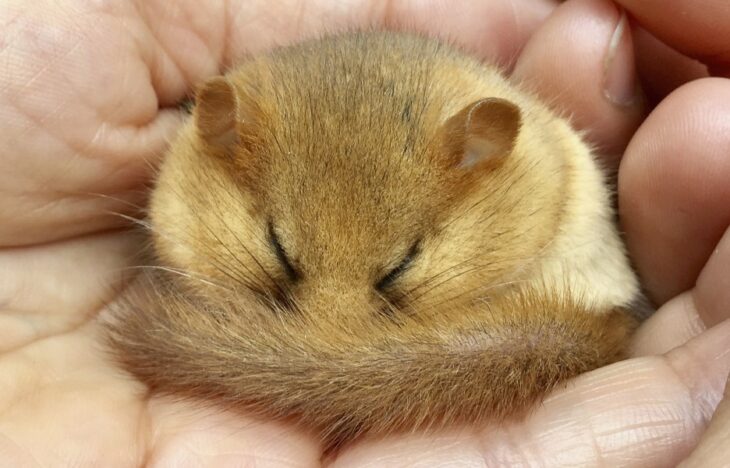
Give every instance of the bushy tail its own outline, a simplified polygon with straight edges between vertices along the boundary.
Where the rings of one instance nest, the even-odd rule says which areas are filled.
[[[268,309],[186,298],[158,282],[154,294],[149,291],[121,304],[108,324],[110,340],[119,362],[154,391],[211,400],[270,417],[293,417],[306,426],[317,428],[329,448],[364,433],[393,431],[519,416],[551,389],[568,378],[619,359],[635,322],[623,310],[591,311],[562,299],[547,298],[523,292],[486,304],[479,310],[453,310],[426,317],[413,317],[399,323],[372,320],[355,323],[311,321],[301,315],[274,314]]]

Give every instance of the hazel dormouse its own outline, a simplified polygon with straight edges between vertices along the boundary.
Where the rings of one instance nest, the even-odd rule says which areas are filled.
[[[318,432],[329,449],[359,436],[518,417],[564,380],[621,358],[638,318],[633,308],[641,293],[617,229],[609,186],[588,146],[566,121],[491,65],[483,64],[445,43],[413,35],[382,32],[357,32],[311,40],[254,57],[199,86],[191,118],[171,144],[153,188],[147,223],[151,238],[150,263],[159,266],[138,280],[140,291],[120,306],[108,324],[110,345],[125,368],[154,392],[213,401],[267,417],[286,418]]]

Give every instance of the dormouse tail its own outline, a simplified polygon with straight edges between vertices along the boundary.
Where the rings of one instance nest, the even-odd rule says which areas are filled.
[[[329,449],[364,433],[395,431],[518,416],[557,385],[571,377],[619,359],[635,322],[623,309],[596,311],[564,299],[547,298],[524,292],[485,304],[477,311],[452,310],[421,320],[415,318],[399,323],[313,323],[302,317],[251,308],[219,301],[190,300],[168,288],[157,286],[154,293],[144,293],[142,301],[125,301],[108,323],[108,336],[119,362],[154,391],[218,402],[267,417],[288,417],[319,430]]]

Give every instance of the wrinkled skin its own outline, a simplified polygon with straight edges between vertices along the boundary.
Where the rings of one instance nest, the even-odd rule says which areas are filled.
[[[730,364],[730,230],[730,80],[706,77],[708,68],[686,56],[702,59],[716,76],[729,76],[730,11],[723,0],[710,0],[699,10],[691,0],[619,0],[638,23],[617,42],[611,61],[604,60],[621,13],[608,0],[571,0],[560,6],[550,0],[486,0],[433,11],[435,1],[302,1],[184,0],[39,1],[6,0],[0,10],[0,319],[0,463],[4,466],[300,466],[435,466],[448,461],[460,466],[537,465],[673,466],[688,457],[686,466],[714,466],[729,458],[730,402],[721,402]],[[636,334],[632,359],[585,374],[554,394],[525,421],[500,428],[491,426],[362,441],[323,461],[316,439],[285,424],[244,418],[192,402],[175,402],[145,395],[144,389],[117,370],[100,348],[97,317],[111,299],[140,242],[108,212],[128,213],[144,201],[144,188],[181,115],[175,106],[196,84],[241,56],[322,31],[368,24],[397,26],[409,23],[421,31],[450,36],[484,58],[498,60],[561,109],[569,112],[611,165],[619,164],[618,190],[623,229],[637,268],[660,310]],[[637,73],[642,78],[646,100],[633,95]],[[687,56],[671,51],[658,38]]]

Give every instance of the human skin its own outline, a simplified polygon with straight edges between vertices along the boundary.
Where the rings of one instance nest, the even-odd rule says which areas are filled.
[[[616,38],[614,53],[607,53],[622,13],[608,0],[571,0],[557,8],[551,0],[487,0],[434,9],[435,1],[303,1],[185,0],[39,1],[5,0],[0,10],[0,302],[0,466],[299,466],[438,466],[447,462],[458,466],[539,465],[673,466],[686,458],[686,466],[714,466],[730,457],[723,440],[730,431],[729,403],[721,401],[730,366],[730,183],[730,80],[704,77],[707,68],[657,43],[655,36],[683,53],[703,60],[716,75],[727,76],[730,11],[724,0],[707,0],[699,10],[692,0],[619,0],[633,18],[639,66],[635,71],[631,33]],[[131,213],[144,202],[145,185],[182,117],[175,105],[198,83],[243,56],[320,32],[371,24],[392,27],[409,25],[423,32],[451,37],[482,58],[498,62],[572,118],[598,149],[607,166],[617,166],[620,214],[629,249],[650,295],[661,308],[638,332],[632,348],[633,358],[583,375],[550,396],[527,420],[500,427],[454,428],[440,432],[361,441],[324,462],[315,438],[284,423],[247,418],[202,404],[148,396],[142,387],[114,367],[102,349],[97,317],[113,299],[122,270],[132,265],[141,239],[120,228],[120,219],[109,212]],[[648,101],[633,93],[637,73],[643,80]]]

